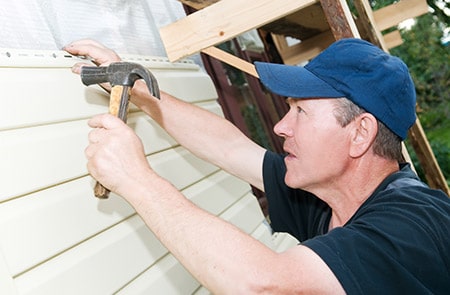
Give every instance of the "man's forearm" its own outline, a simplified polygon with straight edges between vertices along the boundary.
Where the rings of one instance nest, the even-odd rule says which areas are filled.
[[[148,92],[141,81],[137,81],[137,87],[133,88],[132,101],[136,105],[149,115],[173,137],[178,142],[197,156],[241,178],[259,188],[263,190],[262,177],[262,161],[265,150],[254,143],[248,138],[235,126],[227,120],[215,114],[196,106],[180,100],[164,92],[161,92],[161,100],[157,100],[149,96]]]
[[[204,285],[216,294],[243,294],[244,288],[248,293],[253,285],[257,285],[256,281],[260,279],[257,269],[262,271],[267,270],[267,265],[263,265],[261,257],[266,260],[273,256],[275,261],[276,254],[258,241],[254,239],[231,224],[201,209],[188,200],[174,187],[168,182],[157,176],[152,171],[150,177],[145,176],[139,181],[134,180],[121,190],[126,198],[158,238],[183,265]]]

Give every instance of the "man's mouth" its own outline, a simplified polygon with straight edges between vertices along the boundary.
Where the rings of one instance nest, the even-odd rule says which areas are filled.
[[[286,159],[287,158],[291,159],[297,157],[292,153],[291,153],[289,149],[285,147],[283,149],[286,155]]]

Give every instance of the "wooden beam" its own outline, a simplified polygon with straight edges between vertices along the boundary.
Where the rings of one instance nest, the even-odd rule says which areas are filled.
[[[211,5],[221,0],[179,0],[180,2],[193,8],[197,10],[199,10]]]
[[[374,11],[374,19],[380,31],[382,31],[386,29],[397,25],[401,22],[405,20],[419,16],[423,14],[428,13],[428,6],[425,0],[402,0],[393,4]]]
[[[360,38],[360,35],[356,26],[349,8],[345,0],[320,0],[321,5],[323,9],[331,30],[336,40],[344,38]]]
[[[388,49],[390,49],[400,45],[403,43],[403,40],[399,31],[397,30],[396,30],[389,33],[383,35],[384,41]]]
[[[428,183],[430,187],[440,189],[448,194],[450,193],[449,188],[437,162],[419,120],[417,119],[409,131],[410,141],[414,148],[425,173]],[[408,160],[412,163],[406,149],[404,147],[402,150],[404,158]],[[406,19],[411,17],[411,10],[404,14],[403,13],[401,18],[397,18],[397,20],[401,21],[400,19],[404,18],[408,15]],[[363,5],[362,7],[367,10],[366,14],[370,15],[371,8],[367,5]],[[380,33],[376,34],[372,34],[370,38],[380,38]],[[371,29],[378,30],[374,25]],[[382,48],[387,52],[388,52],[387,48]],[[368,0],[357,0],[364,2]],[[409,0],[413,2],[417,0]]]
[[[276,46],[282,59],[284,64],[295,65],[307,61],[313,58],[325,49],[335,41],[335,38],[330,30],[305,40],[297,44],[290,46],[289,47],[284,36],[277,35],[273,35],[273,39]]]
[[[275,34],[287,36],[295,38],[299,40],[304,40],[319,34],[330,29],[329,25],[326,19],[324,12],[320,3],[315,3],[295,12],[261,27],[262,30]]]
[[[309,60],[313,58],[333,43],[334,37],[331,31],[327,31],[294,45],[288,45],[284,36],[273,34],[272,37],[284,64],[295,65]],[[401,45],[403,41],[399,31],[397,30],[383,35],[384,42],[388,49]]]
[[[367,33],[369,41],[385,51],[389,50],[385,43],[381,33],[376,24],[374,18],[373,12],[369,3],[368,0],[355,0],[354,5],[358,12],[358,18],[359,22],[363,27],[364,31]]]
[[[260,27],[277,19],[283,17],[300,9],[318,1],[315,0],[269,0],[247,1],[243,3],[241,0],[222,0],[160,29],[160,34],[170,61],[174,61],[198,52],[204,49],[231,39],[247,31]],[[230,20],[231,15],[233,20]]]
[[[447,184],[446,180],[441,171],[438,163],[429,144],[424,131],[418,118],[415,123],[412,127],[409,132],[409,136],[411,140],[411,143],[415,150],[419,161],[421,165],[424,170],[426,179],[430,187],[443,190],[446,194],[450,196],[450,190]]]
[[[220,49],[216,47],[212,46],[200,51],[211,56],[236,68],[240,70],[257,78],[259,78],[254,65],[247,61]]]
[[[284,17],[275,20],[259,28],[269,33],[280,35],[289,36],[301,40],[306,39],[330,29],[325,17],[323,10],[319,2],[314,3],[314,4],[307,6]],[[221,0],[179,0],[180,2],[193,8],[199,10],[209,6]]]

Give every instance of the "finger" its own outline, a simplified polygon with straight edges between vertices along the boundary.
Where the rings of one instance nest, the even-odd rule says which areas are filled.
[[[102,139],[104,135],[104,132],[102,132],[106,129],[100,128],[95,128],[91,130],[88,135],[88,140],[90,144],[94,144],[98,143],[103,140]]]
[[[88,125],[92,128],[96,128],[113,129],[123,127],[125,124],[122,120],[117,117],[110,114],[102,114],[93,117],[88,121]]]
[[[89,160],[94,156],[96,149],[96,147],[95,147],[91,144],[86,147],[84,152],[87,159]]]
[[[71,69],[73,73],[80,74],[81,72],[81,68],[84,66],[92,66],[92,64],[82,63],[77,63],[73,65]]]
[[[120,58],[114,51],[103,46],[96,45],[96,43],[91,44],[87,43],[72,43],[64,47],[64,49],[71,54],[84,56],[91,59],[96,65],[104,66],[108,65],[112,62],[120,61]]]
[[[96,48],[104,50],[110,50],[102,44],[98,42],[91,39],[83,39],[81,40],[75,41],[68,44],[63,47],[63,50],[65,50],[73,54],[80,55],[85,55],[89,53],[86,49],[92,48]]]

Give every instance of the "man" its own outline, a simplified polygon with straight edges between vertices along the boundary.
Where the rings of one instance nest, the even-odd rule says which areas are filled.
[[[358,39],[344,39],[334,43],[304,67],[257,63],[256,67],[263,84],[273,92],[288,97],[289,111],[273,130],[284,139],[285,156],[275,154],[260,147],[247,138],[234,126],[224,119],[163,93],[160,102],[151,96],[139,80],[133,89],[132,101],[170,133],[176,140],[200,157],[209,161],[265,191],[268,199],[273,230],[289,232],[300,240],[301,244],[283,253],[276,253],[230,224],[200,209],[186,199],[167,181],[158,176],[147,164],[140,141],[131,129],[110,114],[97,116],[88,121],[93,130],[89,135],[90,144],[86,150],[89,171],[97,180],[127,200],[161,241],[197,279],[215,294],[345,294],[432,294],[444,294],[450,290],[450,200],[444,193],[430,189],[418,180],[407,164],[401,164],[401,143],[415,119],[415,97],[414,86],[406,67],[400,60],[385,53],[369,43]],[[93,41],[84,40],[73,43],[65,48],[69,53],[91,56],[100,66],[120,59],[114,52]],[[73,70],[79,73],[81,65],[76,65]]]

